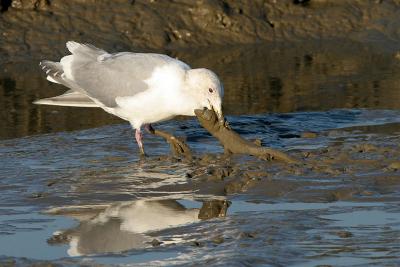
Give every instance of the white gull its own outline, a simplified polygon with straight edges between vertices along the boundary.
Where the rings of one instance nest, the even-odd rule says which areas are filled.
[[[141,127],[151,128],[150,124],[170,119],[178,115],[195,116],[194,110],[205,108],[214,109],[221,121],[223,120],[222,109],[223,86],[214,72],[204,68],[192,69],[182,61],[170,57],[166,55],[150,53],[136,53],[126,52],[111,54],[90,44],[85,44],[69,41],[66,45],[71,54],[63,57],[59,62],[43,61],[39,64],[45,72],[49,81],[61,84],[69,88],[67,92],[59,96],[38,100],[33,103],[38,104],[83,107],[99,107],[109,113],[128,121],[136,131],[135,136],[141,153],[144,154]]]

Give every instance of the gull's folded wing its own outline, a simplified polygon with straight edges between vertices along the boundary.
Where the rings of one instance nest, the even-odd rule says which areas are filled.
[[[67,96],[63,95],[58,97],[37,101],[38,104],[45,104],[60,105],[57,103],[64,103],[64,105],[77,106],[82,106],[84,101],[85,106],[94,106],[93,102],[102,107],[115,108],[117,105],[116,98],[131,97],[136,95],[149,89],[149,81],[156,70],[166,65],[172,65],[182,70],[187,70],[191,68],[182,62],[165,55],[155,54],[131,53],[125,52],[113,54],[108,53],[91,45],[69,41],[66,46],[72,54],[64,57],[59,62],[55,62],[44,60],[39,64],[45,72],[49,81],[61,84],[79,93],[80,95]],[[81,95],[86,95],[92,102],[80,98]],[[78,100],[70,98],[75,96],[79,96]]]
[[[87,107],[99,107],[97,104],[85,95],[75,91],[70,90],[68,91],[62,95],[54,97],[42,99],[35,101],[34,104],[52,105],[61,106]]]

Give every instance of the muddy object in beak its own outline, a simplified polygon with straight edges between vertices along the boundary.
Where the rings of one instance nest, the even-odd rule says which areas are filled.
[[[209,109],[213,111],[217,116],[219,122],[222,126],[225,122],[225,118],[224,117],[221,109],[216,109],[212,104],[211,106],[211,102],[209,100],[210,107],[208,108],[209,107],[204,107],[204,109]]]
[[[274,159],[282,161],[289,163],[298,163],[297,160],[282,152],[272,149],[265,147],[261,147],[243,138],[233,130],[229,127],[227,127],[227,123],[223,118],[223,122],[221,125],[221,120],[218,116],[215,111],[205,108],[203,109],[198,109],[194,111],[201,125],[207,130],[215,137],[217,138],[224,148],[225,152],[227,153],[252,155],[263,159],[270,160]]]
[[[199,110],[195,110],[195,113],[197,117],[201,116],[204,119],[208,121],[210,121],[214,119],[213,114],[208,108],[204,107],[203,110],[197,109]]]

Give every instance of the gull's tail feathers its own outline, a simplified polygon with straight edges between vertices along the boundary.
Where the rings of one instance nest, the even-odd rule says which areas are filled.
[[[55,62],[46,60],[40,61],[39,65],[46,74],[48,76],[45,78],[51,82],[61,84],[75,91],[85,95],[85,91],[78,86],[73,80],[68,78],[71,74],[70,64],[72,55],[61,58],[61,62]],[[64,66],[67,65],[67,68]],[[67,62],[67,64],[64,63]]]
[[[71,90],[68,91],[62,95],[54,97],[41,99],[33,102],[34,104],[49,105],[63,106],[84,107],[99,107],[95,102],[85,95],[79,92]]]
[[[64,106],[87,107],[99,107],[99,105],[86,95],[86,91],[79,86],[75,81],[72,73],[73,67],[75,68],[80,65],[84,65],[94,60],[96,61],[100,56],[102,57],[109,55],[107,52],[89,44],[81,44],[70,40],[66,45],[68,49],[73,55],[68,55],[61,58],[60,62],[56,62],[45,60],[41,61],[39,65],[45,72],[49,81],[63,85],[71,89],[62,95],[38,100],[32,103],[38,104]]]
[[[63,79],[64,71],[61,64],[59,62],[55,62],[44,60],[40,62],[39,65],[46,74],[47,76],[47,80],[48,80],[55,83],[64,84]]]

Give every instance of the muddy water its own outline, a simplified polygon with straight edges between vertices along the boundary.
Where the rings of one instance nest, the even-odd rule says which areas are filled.
[[[2,119],[0,150],[0,264],[23,265],[50,261],[64,265],[89,264],[183,265],[221,265],[306,266],[329,265],[336,266],[397,265],[400,261],[400,208],[400,129],[398,62],[390,52],[350,44],[339,47],[332,43],[325,45],[296,45],[243,48],[234,48],[230,51],[190,54],[183,52],[170,52],[194,62],[194,66],[209,65],[223,76],[226,89],[225,106],[231,126],[247,139],[261,139],[263,145],[281,149],[301,160],[301,164],[287,165],[277,162],[268,162],[245,156],[224,157],[218,143],[193,119],[172,121],[159,125],[161,129],[184,136],[196,156],[192,163],[168,157],[168,146],[160,139],[146,135],[146,145],[150,158],[144,161],[139,159],[129,126],[93,109],[78,109],[31,106],[30,101],[62,90],[45,82],[26,65],[7,65],[7,79],[3,78]]]

